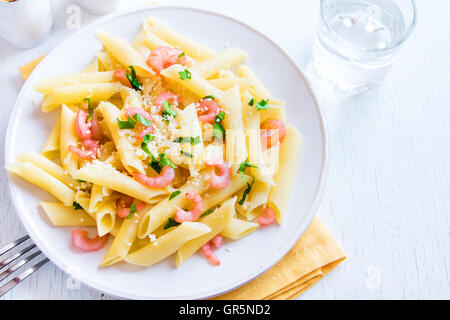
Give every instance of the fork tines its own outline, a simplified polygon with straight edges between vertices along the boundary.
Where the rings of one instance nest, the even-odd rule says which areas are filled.
[[[0,297],[46,263],[50,260],[46,258],[41,260],[37,263],[20,273],[19,269],[41,254],[42,251],[36,250],[36,244],[31,244],[17,251],[18,247],[23,243],[29,239],[29,236],[24,236],[9,244],[0,249]],[[13,276],[12,280],[10,276]]]

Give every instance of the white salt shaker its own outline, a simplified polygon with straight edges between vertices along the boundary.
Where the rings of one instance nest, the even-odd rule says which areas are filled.
[[[81,7],[90,13],[98,15],[101,15],[113,12],[114,11],[118,8],[120,4],[120,0],[77,0],[77,1]]]
[[[50,32],[53,22],[52,10],[50,0],[16,0],[7,2],[0,0],[0,36],[14,46],[21,48],[32,48],[39,44]]]

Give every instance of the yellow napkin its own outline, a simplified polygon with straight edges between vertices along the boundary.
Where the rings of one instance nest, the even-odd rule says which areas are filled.
[[[258,300],[265,299],[282,300],[293,299],[303,293],[327,274],[346,258],[345,253],[340,247],[318,217],[315,217],[308,228],[297,243],[293,247],[278,263],[259,277],[254,280],[235,290],[214,299],[227,299],[234,300],[238,299],[249,300]],[[25,81],[43,57],[41,57],[20,68]]]

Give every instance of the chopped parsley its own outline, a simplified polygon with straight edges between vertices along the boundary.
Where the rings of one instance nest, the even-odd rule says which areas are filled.
[[[131,73],[127,71],[126,74],[126,76],[130,83],[133,89],[137,90],[138,91],[142,91],[142,85],[137,78],[135,70],[133,66],[129,66]]]
[[[195,136],[197,137],[177,137],[177,138],[173,140],[173,142],[178,143],[190,143],[191,145],[195,145],[201,143],[201,139],[200,136]]]
[[[150,163],[147,164],[152,168],[159,174],[161,173],[162,168],[167,165],[170,167],[175,169],[177,167],[166,157],[168,156],[164,153],[160,153],[157,160],[153,155],[151,155],[152,159]]]
[[[79,179],[75,180],[80,183],[86,183],[87,181]]]
[[[182,80],[191,79],[191,72],[189,70],[185,69],[184,71],[180,72],[179,73],[180,79]]]
[[[211,208],[201,214],[200,217],[200,218],[208,215],[212,213],[214,210],[215,209]]]
[[[260,102],[257,102],[256,101],[253,97],[248,103],[249,106],[254,106],[255,104],[256,103],[255,109],[258,110],[265,110],[270,108],[269,104],[268,103],[269,99],[264,100],[263,98]]]
[[[170,228],[176,226],[180,225],[180,223],[171,218],[169,218],[166,224],[163,229],[165,230]]]
[[[242,179],[245,180],[245,176],[244,175],[246,168],[250,167],[255,168],[259,168],[255,165],[251,164],[251,162],[249,161],[243,161],[242,163],[241,161],[238,171],[238,173],[240,173]]]
[[[179,62],[179,60],[186,55],[185,54],[183,51],[182,53],[178,55],[177,62],[178,64]]]
[[[148,134],[146,134],[141,144],[141,148],[148,154],[152,154],[151,153],[148,148],[148,143],[156,138],[152,135]]]
[[[135,204],[133,202],[130,207],[130,212],[128,216],[127,215],[127,219],[130,219],[135,212],[137,212],[137,208]]]
[[[73,204],[74,210],[81,210],[83,209],[81,205],[78,203],[74,201]]]
[[[177,190],[172,193],[171,194],[169,198],[169,200],[171,200],[180,194],[181,194],[181,191],[179,190]]]
[[[180,150],[180,153],[185,156],[191,158],[193,158],[193,155],[190,153],[186,152],[182,150]]]
[[[241,199],[238,203],[240,204],[238,205],[243,205],[247,196],[251,190],[255,181],[255,180],[254,176],[253,179],[251,183],[251,184],[247,182],[247,188],[244,190],[243,195]]]
[[[161,114],[164,120],[167,122],[170,120],[170,117],[175,118],[177,117],[177,112],[170,107],[170,103],[168,101],[164,101],[163,104],[163,109],[161,112]]]
[[[126,121],[122,121],[119,119],[117,119],[118,125],[120,129],[134,129],[135,126],[137,122],[141,123],[143,126],[148,127],[152,125],[152,124],[151,120],[145,118],[139,114],[136,113],[133,117],[128,116],[128,118]]]
[[[88,116],[87,120],[90,121],[94,118],[93,117],[94,108],[92,100],[88,97],[87,97],[82,100],[86,103],[87,103],[88,107]]]
[[[222,111],[214,118],[213,135],[216,139],[224,140],[225,138],[225,130],[222,124],[222,122],[225,117],[225,112]]]
[[[204,97],[200,100],[203,100],[208,99],[215,100],[215,97],[211,95],[208,95]]]

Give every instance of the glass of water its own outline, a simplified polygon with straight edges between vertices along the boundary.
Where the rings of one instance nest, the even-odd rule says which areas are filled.
[[[314,67],[319,76],[327,78],[343,89],[357,93],[366,91],[380,84],[385,77],[392,64],[398,56],[402,46],[414,30],[416,23],[416,5],[414,0],[321,0],[321,13],[320,24],[315,36],[312,52],[312,59]]]

